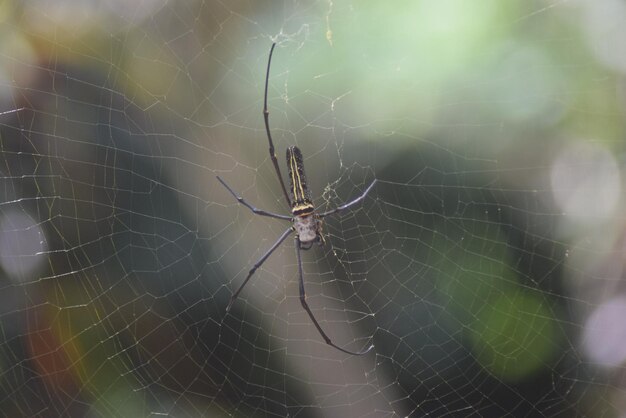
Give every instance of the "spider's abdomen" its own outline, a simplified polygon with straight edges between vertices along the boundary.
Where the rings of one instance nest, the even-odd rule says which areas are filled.
[[[318,221],[315,215],[311,214],[312,215],[300,216],[295,216],[293,222],[295,231],[298,236],[299,240],[303,243],[307,243],[315,241],[318,239]]]
[[[290,190],[292,197],[292,206],[291,210],[293,215],[297,217],[301,217],[313,213],[314,209],[310,191],[308,188],[305,175],[302,154],[298,147],[292,146],[287,149],[286,155],[290,184]]]

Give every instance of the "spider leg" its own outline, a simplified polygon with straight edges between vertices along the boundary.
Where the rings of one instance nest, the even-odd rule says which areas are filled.
[[[362,355],[366,354],[374,348],[373,344],[363,351],[353,352],[342,348],[334,344],[324,331],[322,329],[309,307],[306,301],[306,295],[303,278],[303,271],[301,258],[300,241],[298,237],[296,237],[296,248],[298,265],[299,281],[299,285],[300,301],[302,306],[309,316],[311,320],[326,343],[340,351],[352,355]]]
[[[228,305],[226,311],[227,313],[231,309],[232,305],[237,298],[239,294],[256,271],[269,257],[280,245],[287,237],[293,230],[291,227],[286,230],[272,246],[253,266],[249,272],[247,276],[236,292],[232,295]]]
[[[283,215],[278,214],[258,209],[245,201],[242,197],[238,195],[228,186],[224,180],[217,176],[217,178],[222,184],[235,198],[238,202],[242,204],[248,208],[254,213],[258,215],[270,217],[280,219],[287,220],[291,220],[292,218],[291,216]]]
[[[267,137],[268,137],[269,147],[269,153],[283,192],[289,207],[293,206],[292,205],[283,180],[278,163],[270,130],[269,121],[269,113],[267,105],[268,89],[270,66],[274,49],[277,43],[273,43],[270,50],[265,81],[264,104],[263,113]]]
[[[355,199],[336,208],[323,213],[319,215],[322,218],[335,213],[340,212],[346,209],[363,200],[376,183],[375,179],[368,187],[360,196]]]

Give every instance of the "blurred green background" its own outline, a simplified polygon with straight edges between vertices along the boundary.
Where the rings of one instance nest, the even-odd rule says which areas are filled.
[[[4,416],[208,416],[481,416],[620,417],[626,413],[626,333],[625,232],[623,188],[626,102],[626,3],[620,0],[530,1],[234,1],[4,1],[0,3],[0,112],[0,205],[0,410]],[[289,239],[258,272],[227,315],[226,304],[249,270],[289,224],[256,216],[240,206],[214,178],[218,174],[256,206],[288,215],[268,153],[262,115],[265,68],[271,43],[276,42],[268,98],[272,130],[284,176],[284,151],[291,144],[301,147],[316,204],[325,211],[358,196],[374,178],[378,183],[360,206],[325,223],[327,246],[303,253],[308,301],[324,329],[338,345],[357,351],[373,340],[375,351],[363,357],[350,357],[325,345],[299,304],[294,243]]]

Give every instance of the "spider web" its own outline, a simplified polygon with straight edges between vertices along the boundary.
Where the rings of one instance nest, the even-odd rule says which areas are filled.
[[[140,2],[67,0],[52,2],[30,0],[0,4],[0,112],[0,173],[0,410],[4,416],[344,416],[504,416],[589,417],[624,416],[626,409],[624,385],[626,292],[622,281],[625,249],[622,185],[626,57],[626,6],[617,0],[530,2],[526,1],[348,2],[319,1],[233,2],[144,0]],[[272,42],[277,41],[269,87],[270,122],[283,174],[286,147],[301,147],[314,200],[319,210],[329,210],[360,195],[374,179],[378,182],[361,204],[324,222],[326,245],[302,253],[307,299],[320,324],[337,345],[357,352],[373,342],[375,349],[364,357],[349,356],[325,344],[299,303],[295,242],[289,238],[256,273],[227,314],[228,300],[252,267],[290,223],[257,216],[234,200],[215,178],[218,174],[253,205],[274,212],[289,214],[268,154],[261,110],[267,56]]]

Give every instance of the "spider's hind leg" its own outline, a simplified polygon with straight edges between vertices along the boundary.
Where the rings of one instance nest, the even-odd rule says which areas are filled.
[[[269,257],[280,245],[287,237],[293,230],[291,227],[286,230],[272,246],[253,266],[245,279],[238,289],[233,294],[226,309],[226,312],[230,311],[231,308],[238,296],[252,276],[256,271]]]
[[[349,351],[334,344],[321,327],[310,309],[306,300],[306,295],[303,278],[303,272],[301,256],[301,243],[298,237],[296,235],[296,248],[298,267],[300,301],[302,306],[305,310],[319,333],[327,344],[344,353],[352,355],[364,355],[371,351],[374,347],[373,343],[367,348],[362,351],[356,352]]]

